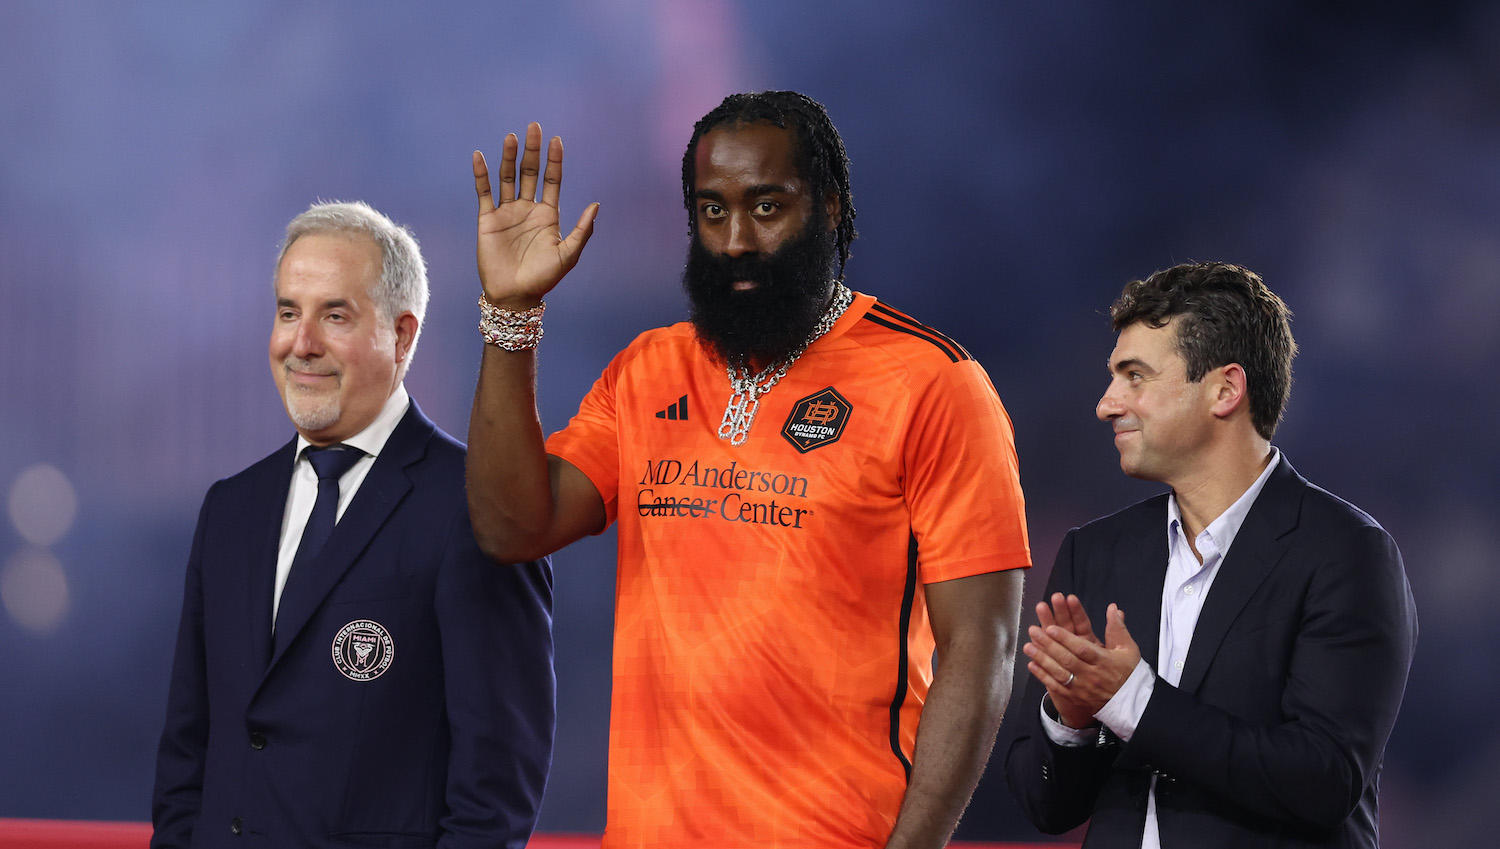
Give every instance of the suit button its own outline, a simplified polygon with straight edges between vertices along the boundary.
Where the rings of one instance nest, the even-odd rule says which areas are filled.
[[[230,823],[230,829],[233,834],[240,835],[243,829],[243,823],[241,818],[235,816]]]
[[[250,735],[250,744],[253,749],[260,750],[265,748],[266,744],[266,738],[261,732],[255,732]]]

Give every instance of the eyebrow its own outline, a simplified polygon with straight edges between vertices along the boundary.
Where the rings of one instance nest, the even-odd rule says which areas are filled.
[[[779,184],[759,184],[751,187],[745,192],[746,196],[762,195],[767,194],[783,194],[792,192],[790,187]]]
[[[769,194],[790,194],[792,189],[786,185],[765,183],[752,186],[748,188],[741,195],[745,197],[750,197]],[[718,201],[722,202],[725,198],[722,193],[709,189],[697,189],[694,193],[694,197],[701,199]]]
[[[1137,369],[1154,374],[1156,370],[1139,358],[1127,358],[1111,363],[1108,359],[1106,362],[1106,368],[1112,372],[1123,372],[1133,369]]]
[[[323,309],[333,309],[348,308],[352,305],[348,299],[342,298],[337,298],[324,301],[318,306]],[[297,306],[296,302],[291,299],[284,297],[277,297],[277,306],[293,307]]]

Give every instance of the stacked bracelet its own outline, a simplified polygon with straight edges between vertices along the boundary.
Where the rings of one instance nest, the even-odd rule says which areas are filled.
[[[481,311],[479,329],[485,342],[508,351],[522,351],[536,348],[543,334],[542,319],[545,308],[544,302],[533,308],[522,311],[515,311],[494,306],[482,294],[478,301]]]

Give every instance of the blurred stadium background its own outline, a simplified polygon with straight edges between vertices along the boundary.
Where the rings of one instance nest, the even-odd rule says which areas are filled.
[[[1233,261],[1256,269],[1292,306],[1302,352],[1280,446],[1304,475],[1372,512],[1400,541],[1422,617],[1419,653],[1382,777],[1384,846],[1486,846],[1500,775],[1500,735],[1486,720],[1500,702],[1500,657],[1487,642],[1500,575],[1498,442],[1480,432],[1500,418],[1496,390],[1478,373],[1500,355],[1500,6],[1477,2],[1039,3],[750,0],[561,0],[557,2],[11,2],[0,28],[0,686],[0,817],[145,820],[185,563],[198,502],[208,485],[271,451],[291,435],[267,371],[271,265],[284,222],[316,199],[363,199],[414,229],[429,261],[434,298],[408,388],[440,426],[463,436],[478,362],[470,154],[535,120],[568,144],[563,219],[601,200],[598,231],[579,266],[551,298],[540,401],[545,427],[560,428],[609,357],[641,330],[685,316],[677,281],[687,240],[678,165],[694,120],[732,91],[794,87],[825,102],[850,151],[860,232],[848,279],[958,339],[987,367],[1015,422],[1034,547],[1033,598],[1065,529],[1156,491],[1120,475],[1107,431],[1092,418],[1112,340],[1104,310],[1125,281],[1189,258]],[[602,831],[614,537],[609,533],[556,554],[560,732],[542,830]],[[1005,730],[959,836],[971,840],[1038,840],[1005,789],[999,767]]]

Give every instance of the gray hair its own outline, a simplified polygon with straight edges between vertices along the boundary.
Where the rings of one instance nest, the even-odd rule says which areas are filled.
[[[382,274],[370,294],[384,320],[392,322],[402,313],[411,312],[418,320],[419,337],[429,296],[426,265],[415,237],[410,231],[363,202],[319,201],[293,219],[288,225],[276,261],[278,272],[287,249],[300,237],[311,234],[367,235],[378,245],[382,256]],[[418,341],[414,335],[407,359],[408,364]]]

